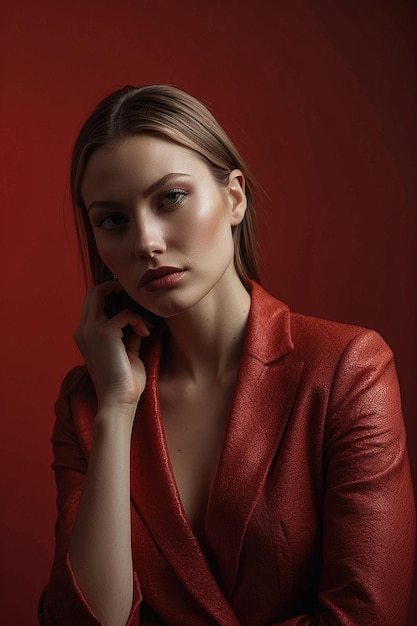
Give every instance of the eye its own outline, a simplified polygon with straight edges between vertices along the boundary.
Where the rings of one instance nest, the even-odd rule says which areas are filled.
[[[164,209],[164,208],[168,209],[173,208],[179,205],[184,201],[188,194],[188,192],[182,189],[173,189],[164,193],[159,200],[158,205],[158,209]]]
[[[112,230],[120,228],[126,224],[128,220],[124,215],[117,213],[107,216],[99,221],[96,225],[97,227],[102,228],[106,230]]]

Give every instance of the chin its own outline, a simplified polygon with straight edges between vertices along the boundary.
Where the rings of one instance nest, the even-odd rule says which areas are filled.
[[[192,297],[188,293],[188,297],[183,293],[176,292],[178,294],[170,293],[162,294],[152,302],[143,302],[143,306],[155,314],[166,319],[180,315],[189,311],[203,300],[206,294],[199,294]]]

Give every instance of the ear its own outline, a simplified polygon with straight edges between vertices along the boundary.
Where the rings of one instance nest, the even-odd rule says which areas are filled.
[[[231,226],[236,226],[243,220],[247,206],[247,199],[245,193],[245,181],[243,173],[239,169],[234,169],[229,176],[229,182],[227,187],[227,191],[230,209]]]

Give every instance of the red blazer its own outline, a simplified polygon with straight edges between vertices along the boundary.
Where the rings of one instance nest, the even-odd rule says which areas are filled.
[[[157,390],[161,340],[156,332],[143,349],[148,378],[135,421],[131,451],[132,540],[135,575],[135,599],[128,625],[138,625],[141,613],[153,609],[165,624],[183,626],[221,626],[311,625],[400,626],[405,624],[414,557],[415,533],[414,507],[397,379],[391,351],[375,332],[291,313],[288,308],[254,284],[249,321],[225,443],[205,521],[206,545],[203,553],[186,519],[171,469],[160,415]],[[91,626],[99,624],[78,589],[68,560],[68,547],[92,442],[92,425],[95,413],[95,395],[84,371],[77,370],[68,375],[57,403],[57,418],[53,438],[57,487],[56,555],[50,581],[40,602],[40,620],[46,626]]]

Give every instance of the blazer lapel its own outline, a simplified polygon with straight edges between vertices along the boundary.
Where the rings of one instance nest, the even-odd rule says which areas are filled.
[[[293,349],[289,327],[289,312],[285,305],[277,306],[277,302],[257,285],[252,286],[252,307],[249,321],[246,345],[240,366],[231,414],[223,451],[206,517],[206,537],[216,557],[222,581],[222,588],[227,598],[232,596],[237,574],[240,552],[244,534],[251,514],[262,491],[271,465],[279,450],[279,446],[294,405],[302,370],[302,364],[283,357]]]
[[[241,547],[245,531],[252,512],[263,489],[271,465],[279,450],[280,443],[287,425],[295,399],[303,364],[265,366],[249,357],[245,357],[242,363],[241,376],[236,389],[235,398],[223,452],[206,517],[206,536],[212,550],[215,554],[222,579],[222,587],[227,599],[232,595],[237,574]]]

